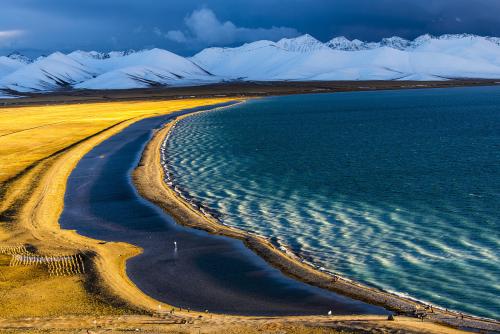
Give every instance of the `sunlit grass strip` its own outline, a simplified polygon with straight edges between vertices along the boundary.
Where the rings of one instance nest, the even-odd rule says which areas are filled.
[[[55,153],[96,133],[126,120],[164,114],[183,109],[225,102],[230,99],[186,99],[180,100],[141,102],[123,102],[95,103],[49,106],[5,108],[0,109],[0,184],[18,174],[34,163]]]

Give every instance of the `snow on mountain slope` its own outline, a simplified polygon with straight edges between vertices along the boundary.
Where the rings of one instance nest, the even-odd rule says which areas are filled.
[[[218,80],[208,72],[198,65],[187,59],[165,50],[157,49],[152,49],[119,56],[116,54],[112,57],[101,58],[102,57],[80,51],[74,52],[68,55],[71,58],[86,66],[86,67],[99,74],[97,77],[75,85],[76,88],[99,89],[124,88],[140,88],[155,85],[183,85],[191,83],[196,84],[211,82]]]
[[[276,46],[285,50],[293,52],[308,52],[315,51],[327,48],[327,46],[321,42],[310,35],[306,34],[295,38],[284,38],[275,43]]]
[[[449,78],[500,78],[499,45],[487,38],[468,35],[446,35],[439,37],[425,35],[411,41],[396,37],[387,38],[378,43],[367,43],[355,40],[350,41],[344,37],[335,38],[319,47],[312,37],[307,35],[292,39],[288,39],[284,43],[264,41],[251,43],[235,48],[214,48],[206,49],[195,55],[191,59],[213,73],[228,78],[251,80],[394,80],[408,78],[432,78],[438,80]]]
[[[366,43],[361,41],[357,39],[352,40],[352,41],[343,36],[339,37],[336,37],[325,43],[325,45],[332,49],[336,50],[349,51],[356,51],[368,49],[368,47]]]
[[[25,64],[28,64],[32,62],[32,59],[18,52],[11,52],[7,57],[9,58]]]
[[[228,80],[442,80],[453,78],[500,78],[500,37],[484,37],[467,34],[435,36],[423,35],[411,41],[396,36],[383,39],[379,42],[365,42],[337,36],[324,44],[308,34],[302,36],[274,41],[262,40],[231,48],[208,48],[188,59],[162,49],[118,51],[106,53],[91,51],[76,51],[69,54],[55,53],[47,57],[40,57],[33,61],[17,53],[0,58],[0,88],[7,92],[50,91],[62,88],[98,89],[113,89],[140,88],[161,85],[197,85]]]
[[[454,35],[444,35],[440,37],[427,40],[424,42],[414,43],[411,52],[430,52],[438,54],[445,54],[476,61],[480,61],[489,62],[495,65],[500,65],[500,46],[487,38],[476,36],[466,35],[468,36]]]
[[[92,78],[94,74],[88,68],[62,53],[56,52],[47,57],[41,59],[33,63],[24,66],[0,79],[0,88],[6,88],[21,92],[38,91],[48,91],[66,87],[71,87],[72,84]]]
[[[191,75],[183,77],[166,70],[155,67],[141,66],[132,66],[130,67],[122,68],[103,73],[95,78],[73,85],[78,89],[122,89],[145,88],[153,86],[169,86],[198,85],[221,81],[216,77],[208,75]]]
[[[153,66],[164,70],[168,70],[181,76],[192,74],[197,75],[207,75],[208,73],[195,64],[185,58],[165,50],[159,49],[150,49],[120,56],[116,54],[112,57],[106,57],[105,55],[93,52],[76,51],[69,54],[68,56],[78,62],[98,72],[104,73],[104,72],[132,66]]]
[[[245,79],[267,77],[271,78],[278,69],[286,64],[282,63],[283,55],[287,53],[284,49],[278,48],[274,42],[266,41],[258,41],[234,48],[209,48],[202,51],[190,59],[194,62],[207,69],[213,74],[212,70],[216,71],[217,75],[223,77],[233,79]]]
[[[13,59],[9,57],[1,56],[0,57],[0,78],[1,78],[17,70],[26,65],[25,63],[16,59]]]
[[[393,48],[399,50],[404,50],[410,46],[411,42],[405,39],[395,36],[391,37],[382,39],[380,43],[378,44],[382,47],[386,47]]]
[[[144,67],[130,67],[125,69],[119,69],[106,72],[94,78],[75,85],[74,87],[78,89],[120,89],[143,88],[156,84],[167,79],[158,73]]]

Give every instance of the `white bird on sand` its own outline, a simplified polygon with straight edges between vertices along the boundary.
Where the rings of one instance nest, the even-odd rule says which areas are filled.
[[[330,316],[332,315],[332,311],[330,309],[328,312],[329,317]]]

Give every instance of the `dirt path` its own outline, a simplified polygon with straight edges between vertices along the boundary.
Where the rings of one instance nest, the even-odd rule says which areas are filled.
[[[412,318],[399,317],[394,321],[388,321],[384,318],[371,316],[329,317],[288,317],[286,321],[282,318],[212,317],[208,314],[201,318],[191,318],[179,316],[168,316],[158,317],[125,315],[114,317],[68,317],[46,318],[34,318],[10,320],[0,319],[0,330],[4,333],[57,333],[119,333],[128,332],[153,333],[281,333],[411,333],[446,334],[457,334],[465,332],[427,322],[421,322]]]

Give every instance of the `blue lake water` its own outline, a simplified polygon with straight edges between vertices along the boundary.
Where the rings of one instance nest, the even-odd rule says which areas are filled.
[[[227,224],[255,232],[283,244],[305,259],[328,270],[371,285],[403,294],[444,307],[491,318],[500,318],[500,90],[496,87],[363,92],[275,97],[254,100],[228,109],[196,114],[179,122],[168,141],[166,159],[177,185]]]
[[[68,179],[63,210],[59,222],[63,228],[76,230],[83,235],[105,241],[123,241],[142,247],[143,253],[127,261],[127,275],[141,290],[156,299],[178,307],[228,314],[259,315],[285,315],[326,314],[330,309],[335,314],[388,314],[383,308],[367,304],[293,280],[269,265],[244,246],[240,240],[212,235],[206,232],[180,226],[159,208],[139,196],[131,180],[132,171],[136,168],[146,143],[150,140],[154,130],[178,116],[194,111],[212,107],[201,107],[138,121],[98,145],[81,159]]]

